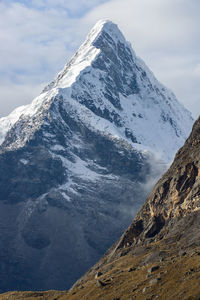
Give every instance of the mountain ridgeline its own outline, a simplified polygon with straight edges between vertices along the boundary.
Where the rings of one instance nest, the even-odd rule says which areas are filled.
[[[142,60],[138,58],[116,25],[109,21],[100,21],[93,28],[83,44],[64,68],[57,76],[30,105],[19,107],[7,117],[0,119],[0,255],[1,259],[0,272],[0,291],[21,290],[67,289],[96,262],[109,247],[116,241],[131,222],[138,209],[143,203],[155,179],[161,175],[177,150],[182,146],[191,129],[193,122],[191,115],[177,100],[173,93],[160,84]],[[118,248],[125,247],[129,240],[127,232]],[[140,225],[138,231],[146,227],[137,215]],[[167,217],[163,213],[163,217],[157,221],[164,224]],[[166,181],[164,188],[166,193],[171,182]],[[192,174],[197,171],[190,165],[188,167]],[[157,229],[155,224],[156,229],[150,229],[152,237]]]

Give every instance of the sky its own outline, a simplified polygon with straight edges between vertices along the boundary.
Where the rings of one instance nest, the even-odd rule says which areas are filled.
[[[118,24],[125,36],[131,43],[137,55],[141,57],[160,81],[173,91],[177,97],[192,113],[195,118],[200,115],[200,21],[199,17],[200,7],[200,0],[194,0],[81,0],[0,0],[0,117],[5,116],[18,106],[30,103],[42,90],[45,85],[52,80],[64,66],[83,41],[90,30],[99,19],[109,19]]]

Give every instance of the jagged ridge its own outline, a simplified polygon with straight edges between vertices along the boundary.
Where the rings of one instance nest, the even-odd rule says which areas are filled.
[[[3,147],[20,147],[33,136],[35,131],[48,121],[51,115],[51,106],[61,102],[65,110],[70,110],[73,115],[77,113],[82,122],[96,131],[97,130],[124,140],[140,150],[145,149],[158,152],[167,160],[171,160],[175,152],[183,143],[188,134],[193,122],[191,115],[177,101],[174,95],[155,79],[152,73],[136,55],[115,24],[109,21],[100,21],[92,29],[85,42],[70,61],[51,84],[46,87],[41,95],[34,100],[32,104],[18,109],[7,118],[1,118],[0,123],[2,142],[8,130],[8,138],[10,128],[15,124],[13,129],[14,138],[8,142],[4,141]],[[141,143],[145,148],[137,146]],[[145,132],[148,127],[148,134]]]

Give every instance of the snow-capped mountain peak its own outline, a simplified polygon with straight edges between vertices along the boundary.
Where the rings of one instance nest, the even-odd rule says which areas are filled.
[[[112,39],[115,43],[120,42],[126,44],[127,43],[123,35],[116,24],[108,20],[99,20],[87,36],[85,41],[78,50],[72,58],[66,65],[63,70],[59,73],[53,82],[44,89],[44,91],[48,90],[53,87],[66,88],[70,86],[75,82],[76,78],[80,73],[83,70],[87,67],[90,66],[101,50],[96,44],[97,40],[99,39],[102,34],[112,37]],[[111,41],[106,41],[109,42]]]
[[[136,56],[129,42],[127,42],[117,25],[108,20],[101,20],[92,28],[85,41],[72,58],[58,75],[53,82],[44,89],[42,94],[38,97],[29,105],[17,110],[7,118],[0,119],[0,135],[2,143],[7,133],[18,120],[32,118],[31,127],[30,131],[23,134],[23,141],[27,141],[33,132],[34,126],[37,130],[42,123],[43,118],[41,114],[46,115],[54,99],[62,98],[65,109],[70,109],[74,112],[79,110],[79,118],[94,130],[98,130],[103,133],[112,135],[127,142],[139,150],[144,149],[153,151],[166,160],[171,160],[175,152],[183,143],[191,128],[193,121],[191,116],[180,103],[178,103],[173,93],[160,84],[142,60]],[[21,140],[13,143],[17,147],[23,144]],[[33,121],[37,118],[37,124]],[[162,135],[164,130],[165,136]]]
[[[8,270],[7,278],[1,286],[1,290],[31,290],[34,284],[34,289],[66,289],[89,268],[120,235],[131,221],[137,209],[143,202],[155,179],[163,170],[163,162],[169,162],[188,135],[193,123],[190,113],[178,102],[172,92],[159,83],[147,66],[136,56],[130,44],[125,39],[116,25],[109,21],[100,21],[94,27],[83,44],[71,60],[58,75],[31,104],[17,109],[7,117],[0,119],[0,137],[2,141],[0,148],[0,204],[1,236],[0,253],[2,254],[0,276],[4,276],[4,270]],[[23,270],[19,277],[19,270]],[[12,245],[9,250],[7,245]],[[46,274],[51,274],[47,279]]]

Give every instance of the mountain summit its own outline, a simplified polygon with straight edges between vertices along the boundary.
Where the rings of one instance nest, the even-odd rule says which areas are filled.
[[[165,164],[172,160],[176,150],[183,144],[191,128],[193,120],[190,114],[176,99],[173,93],[160,84],[152,73],[136,55],[116,25],[109,21],[99,21],[91,31],[83,44],[71,60],[57,76],[30,105],[19,107],[7,117],[0,119],[0,135],[1,139],[0,154],[0,227],[0,246],[1,262],[0,277],[5,278],[1,283],[1,290],[66,289],[96,261],[104,252],[121,234],[131,221],[138,208],[143,202],[155,178],[163,172]]]
[[[189,133],[193,120],[190,113],[177,101],[173,93],[160,84],[141,59],[136,56],[129,42],[127,42],[115,23],[105,20],[98,22],[91,31],[83,44],[51,84],[45,87],[42,94],[38,97],[29,105],[17,108],[10,116],[0,119],[0,134],[2,143],[11,126],[19,123],[16,122],[24,119],[28,119],[29,127],[34,127],[30,130],[25,126],[23,137],[17,133],[14,140],[10,143],[8,147],[21,147],[23,143],[33,136],[34,129],[38,129],[42,124],[44,115],[51,113],[51,105],[57,105],[57,101],[62,102],[65,107],[79,113],[83,120],[82,121],[94,129],[104,133],[113,135],[117,138],[122,139],[126,141],[137,148],[140,143],[154,152],[158,152],[165,161],[172,160],[175,152],[183,143]],[[38,115],[42,117],[38,121]],[[6,141],[2,146],[6,147]]]

